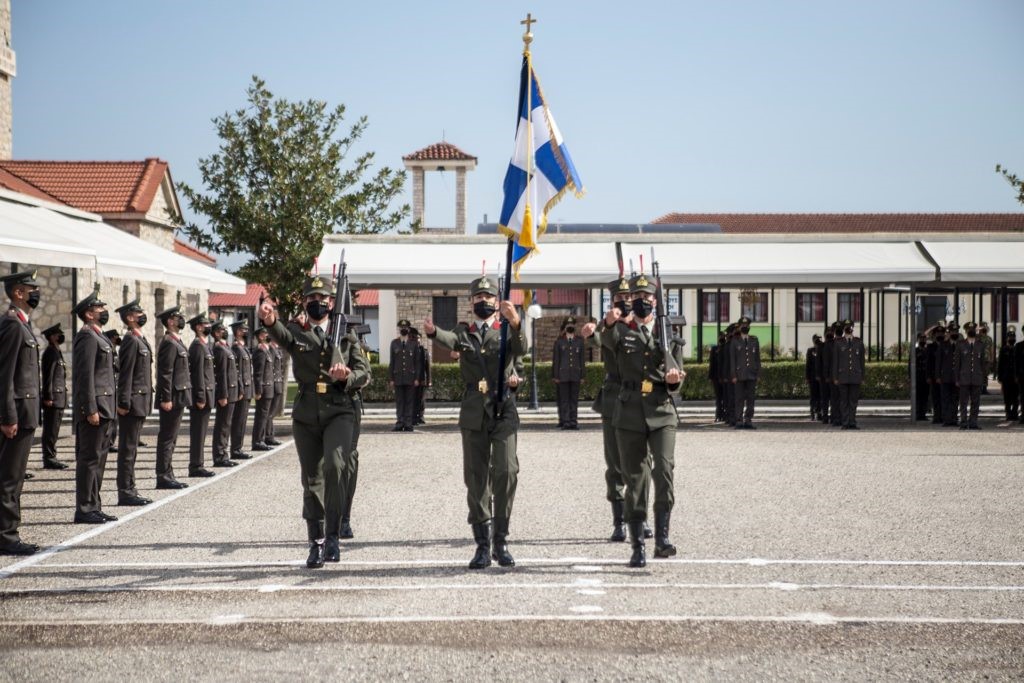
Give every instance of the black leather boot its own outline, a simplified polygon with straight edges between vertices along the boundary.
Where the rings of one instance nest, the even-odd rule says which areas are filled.
[[[492,524],[490,520],[485,522],[472,525],[474,539],[477,545],[475,554],[468,566],[471,569],[480,569],[485,568],[491,565],[490,542]]]
[[[306,563],[307,568],[323,568],[325,557],[325,523],[322,521],[307,520],[308,538],[310,542],[310,551]]]
[[[610,538],[611,542],[624,542],[626,539],[626,527],[624,521],[624,501],[615,501],[611,502],[613,518],[613,532]]]
[[[666,558],[676,555],[677,551],[676,547],[669,542],[669,528],[671,512],[655,512],[655,524],[656,528],[655,539],[655,558]]]
[[[629,563],[629,567],[638,568],[646,567],[646,560],[643,529],[646,523],[642,522],[630,522],[629,527],[633,552]]]
[[[324,544],[324,562],[340,562],[340,545],[338,536],[332,535],[328,535]]]
[[[497,561],[500,566],[505,567],[510,567],[515,566],[515,562],[508,549],[507,544],[507,537],[509,529],[509,519],[505,518],[495,518],[494,523],[494,538],[492,554],[493,559]]]
[[[643,524],[643,538],[648,539],[653,538],[654,535],[650,527],[646,521],[641,524]]]

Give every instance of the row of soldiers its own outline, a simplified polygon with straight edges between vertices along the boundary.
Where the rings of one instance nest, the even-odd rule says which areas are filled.
[[[419,332],[407,319],[398,320],[398,336],[391,342],[388,374],[389,384],[394,391],[396,406],[396,421],[393,431],[400,432],[412,432],[416,426],[425,424],[424,415],[427,389],[431,382],[431,359],[425,345],[421,344]]]
[[[709,356],[709,375],[715,394],[716,409],[715,422],[723,422],[737,429],[756,429],[752,423],[754,411],[757,382],[761,367],[759,339],[750,333],[751,318],[744,316],[719,333],[717,346],[712,347]]]
[[[154,408],[158,411],[159,427],[156,446],[156,489],[179,489],[188,487],[176,477],[173,462],[184,409],[190,413],[189,477],[214,477],[204,465],[210,413],[216,411],[212,448],[213,467],[232,467],[253,456],[243,450],[250,403],[256,401],[255,421],[252,432],[252,450],[267,450],[282,443],[274,437],[273,416],[283,409],[285,381],[282,351],[260,329],[257,344],[251,351],[247,342],[247,322],[232,324],[234,343],[229,345],[227,327],[202,313],[187,321],[177,305],[156,314],[166,330],[155,353],[142,331],[149,317],[137,299],[115,309],[126,331],[120,336],[103,332],[111,318],[106,304],[93,292],[74,306],[72,313],[83,323],[72,341],[72,391],[67,391],[67,365],[61,348],[67,338],[59,323],[41,332],[47,343],[42,355],[29,318],[42,297],[33,272],[20,272],[1,278],[11,306],[0,322],[0,427],[0,554],[32,554],[39,548],[20,539],[20,496],[35,430],[42,426],[42,452],[44,469],[67,469],[56,450],[63,415],[70,402],[74,409],[76,492],[74,523],[101,524],[117,519],[104,511],[100,494],[108,453],[116,451],[118,505],[141,506],[153,502],[139,493],[134,473],[142,428]],[[187,323],[196,335],[187,348],[180,335]]]
[[[810,392],[810,419],[845,429],[860,429],[855,419],[866,371],[866,350],[862,340],[854,334],[854,324],[852,320],[846,319],[827,326],[823,336],[816,334],[812,337],[812,346],[807,350],[805,364],[805,376]]]

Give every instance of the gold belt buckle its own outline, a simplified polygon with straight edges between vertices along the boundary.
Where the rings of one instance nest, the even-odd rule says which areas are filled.
[[[320,381],[316,383],[316,393],[321,394],[327,394],[327,383]]]
[[[653,392],[653,383],[649,380],[643,380],[641,383],[641,394],[649,394]]]
[[[488,383],[486,379],[481,379],[478,383],[478,391],[481,393],[488,393]]]

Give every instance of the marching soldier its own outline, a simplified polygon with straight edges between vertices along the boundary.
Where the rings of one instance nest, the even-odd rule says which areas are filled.
[[[643,525],[647,514],[647,503],[652,476],[650,452],[653,456],[655,475],[655,557],[669,557],[677,554],[668,537],[674,498],[673,486],[675,435],[678,420],[671,392],[676,392],[685,375],[677,368],[666,369],[666,360],[655,336],[656,285],[641,274],[630,280],[633,320],[626,324],[619,308],[611,308],[604,317],[605,329],[601,335],[602,348],[615,356],[621,384],[613,419],[625,483],[626,512],[633,549],[629,567],[646,566]]]
[[[820,421],[824,424],[830,424],[832,419],[832,401],[833,397],[832,384],[832,357],[834,349],[835,339],[834,329],[829,324],[825,329],[825,337],[819,349],[818,364],[818,375],[820,379]]]
[[[709,360],[708,375],[712,385],[715,398],[715,422],[721,422],[725,420],[724,401],[724,389],[719,377],[722,350],[725,346],[725,334],[722,330],[718,335],[717,344],[710,347]]]
[[[971,321],[963,325],[967,338],[958,342],[953,359],[953,372],[959,392],[960,416],[960,430],[979,430],[978,419],[981,392],[985,381],[987,364],[985,360],[986,344],[978,338],[977,325]]]
[[[126,506],[142,506],[151,503],[150,499],[140,496],[136,487],[135,468],[140,435],[145,419],[149,415],[153,392],[153,353],[148,341],[141,333],[141,327],[145,325],[147,318],[137,299],[115,309],[128,330],[119,347],[116,397],[119,428],[117,467],[118,504]]]
[[[195,335],[189,349],[190,382],[192,387],[191,400],[189,405],[190,429],[189,477],[212,477],[215,473],[205,468],[205,446],[210,416],[216,393],[213,351],[209,344],[208,335],[211,325],[205,311],[193,317],[188,322]]]
[[[252,354],[253,375],[252,379],[254,396],[256,403],[256,407],[252,439],[252,451],[268,451],[273,448],[265,442],[267,435],[267,426],[270,420],[270,414],[274,398],[274,359],[267,340],[269,336],[265,328],[260,328],[256,333],[258,343]]]
[[[998,361],[997,376],[1000,383],[1004,402],[1005,418],[1007,422],[1013,422],[1018,420],[1020,415],[1019,390],[1017,379],[1017,373],[1014,366],[1014,348],[1016,340],[1015,328],[1009,325],[1003,346],[1000,350]]]
[[[416,390],[420,383],[419,378],[422,374],[421,357],[418,351],[418,344],[409,339],[411,323],[404,319],[399,321],[399,336],[390,343],[389,384],[394,390],[396,406],[396,424],[392,431],[413,431],[416,411]]]
[[[428,317],[424,322],[424,333],[446,348],[458,351],[461,376],[466,385],[460,408],[459,424],[462,434],[464,478],[467,487],[468,521],[472,526],[477,549],[469,565],[470,570],[490,567],[492,555],[502,567],[514,566],[515,562],[507,547],[510,519],[517,485],[518,463],[516,448],[519,419],[515,404],[515,395],[520,379],[516,369],[520,358],[526,351],[526,343],[514,305],[509,301],[498,302],[498,290],[496,281],[484,276],[470,283],[469,296],[476,320],[472,324],[458,323],[452,331],[437,328]],[[499,367],[501,340],[499,315],[508,321],[506,367]],[[499,373],[504,377],[505,395],[496,396]],[[494,535],[493,554],[490,549],[492,524]],[[500,404],[495,412],[495,402]]]
[[[576,316],[568,316],[562,322],[561,333],[554,343],[552,369],[552,378],[557,387],[558,428],[578,431],[578,419],[577,415],[580,386],[584,376],[584,344],[581,338],[576,335]]]
[[[928,377],[928,350],[927,335],[923,332],[918,334],[915,357],[916,389],[916,405],[915,409],[918,421],[924,421],[928,419],[927,414],[931,390]]]
[[[820,376],[818,373],[818,359],[819,351],[822,341],[821,336],[815,333],[812,337],[812,345],[806,350],[805,367],[805,380],[807,381],[810,395],[810,420],[815,421],[819,420],[820,410]]]
[[[236,359],[240,392],[240,399],[236,402],[232,413],[231,436],[231,458],[235,460],[247,460],[253,457],[242,449],[248,418],[250,403],[254,397],[253,372],[252,358],[247,344],[248,330],[248,322],[244,319],[231,324],[234,338],[232,349]]]
[[[751,422],[753,418],[757,379],[761,368],[759,342],[758,337],[749,335],[751,319],[743,315],[738,322],[739,334],[733,338],[730,346],[731,366],[731,381],[736,391],[735,416],[737,429],[756,429]]]
[[[65,335],[61,328],[61,324],[57,323],[42,332],[48,344],[43,354],[42,365],[43,380],[41,390],[43,425],[42,443],[43,465],[44,469],[64,470],[69,466],[57,458],[56,447],[64,411],[67,406],[66,365],[61,348],[65,340]]]
[[[420,359],[420,364],[421,370],[418,378],[419,384],[416,388],[416,414],[414,423],[416,426],[425,424],[424,415],[425,415],[426,395],[427,388],[431,385],[431,357],[426,345],[422,342],[419,332],[415,327],[410,327],[410,336],[416,343]]]
[[[230,457],[230,436],[233,410],[239,399],[240,391],[236,358],[227,341],[227,329],[221,320],[212,325],[211,331],[215,343],[213,350],[214,360],[216,409],[212,450],[214,467],[233,467],[237,465]]]
[[[342,484],[342,477],[351,453],[356,408],[351,397],[356,389],[364,385],[371,369],[354,335],[345,335],[338,347],[332,347],[328,336],[329,314],[335,302],[330,282],[316,275],[305,279],[302,295],[303,305],[308,317],[305,324],[290,323],[287,327],[279,320],[273,303],[267,299],[259,306],[260,317],[269,334],[290,354],[299,388],[293,408],[293,432],[299,459],[304,492],[303,517],[306,521],[310,550],[306,563],[308,568],[321,568],[325,561],[340,562],[339,534],[342,513],[346,505],[346,490]]]
[[[91,293],[76,305],[72,311],[84,324],[74,337],[73,344],[72,388],[75,417],[76,449],[76,502],[75,523],[100,524],[117,520],[115,516],[103,512],[100,493],[108,451],[109,433],[116,416],[114,368],[113,363],[114,347],[102,332],[102,327],[109,321],[109,313],[105,310],[106,304],[98,299],[95,293]]]
[[[274,418],[283,414],[286,391],[284,368],[284,354],[275,339],[271,338],[269,342],[273,358],[274,395],[270,418],[267,423],[267,436],[264,441],[267,445],[274,446],[282,445],[282,441],[276,440]]]
[[[178,489],[187,488],[187,484],[176,480],[172,461],[177,442],[183,410],[192,403],[190,370],[188,359],[188,350],[179,335],[186,321],[178,305],[158,313],[158,317],[167,330],[158,347],[156,394],[156,406],[159,410],[159,428],[156,452],[156,489]]]
[[[865,349],[861,339],[853,335],[854,327],[852,320],[843,320],[843,336],[836,340],[834,345],[832,374],[834,385],[838,390],[840,414],[840,419],[843,429],[850,430],[860,429],[856,421],[856,414],[860,393],[860,389],[865,373]]]
[[[32,311],[38,306],[41,297],[34,272],[20,272],[3,277],[4,290],[10,302],[9,310],[0,320],[0,423],[0,555],[32,555],[40,549],[38,545],[24,542],[20,536],[21,511],[20,498],[24,482],[34,432],[39,427],[40,373],[39,347],[29,321]]]

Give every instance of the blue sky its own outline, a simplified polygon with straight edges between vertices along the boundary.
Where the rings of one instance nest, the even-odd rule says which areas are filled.
[[[668,212],[1001,212],[1022,210],[1011,188],[993,170],[997,162],[1024,173],[1024,2],[1005,0],[644,2],[394,2],[179,0],[174,2],[13,0],[12,41],[19,67],[14,86],[14,156],[20,159],[167,159],[177,180],[198,184],[197,160],[217,149],[211,118],[241,105],[251,74],[265,78],[272,93],[292,99],[316,98],[347,105],[350,116],[367,115],[371,124],[360,148],[375,150],[378,164],[401,167],[401,156],[444,138],[481,159],[468,179],[469,225],[498,216],[502,182],[513,142],[522,27],[518,23],[528,10],[537,17],[533,61],[588,193],[582,201],[567,197],[551,214],[555,221],[645,222]],[[454,223],[454,176],[428,174],[427,225]]]

